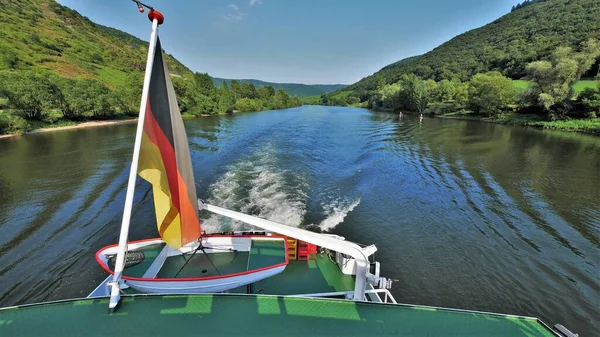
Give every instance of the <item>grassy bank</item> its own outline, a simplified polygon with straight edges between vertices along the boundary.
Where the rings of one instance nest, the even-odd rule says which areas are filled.
[[[449,113],[438,117],[444,118],[450,118],[488,122],[507,125],[518,125],[532,127],[549,130],[557,130],[578,132],[600,136],[600,118],[586,119],[574,119],[566,120],[548,121],[537,115],[509,114],[505,114],[494,117],[487,117],[467,112],[462,113]]]

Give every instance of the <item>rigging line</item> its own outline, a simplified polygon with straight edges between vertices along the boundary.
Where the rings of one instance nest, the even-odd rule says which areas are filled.
[[[138,7],[139,12],[142,13],[144,12],[144,7],[147,8],[151,11],[155,9],[153,7],[143,3],[141,1],[137,0],[130,0],[135,3]]]
[[[194,251],[191,256],[190,256],[179,270],[175,275],[174,278],[176,278],[186,266],[189,262],[200,249],[206,256],[208,260],[213,267],[217,273],[218,275],[222,275],[218,269],[206,252],[204,248],[214,249],[212,248],[203,246],[201,241],[200,241],[198,246]],[[237,250],[228,249],[230,250],[228,251],[237,252]],[[182,256],[184,255],[183,253]]]
[[[196,248],[192,254],[186,261],[183,265],[175,275],[174,278],[176,278],[189,262],[194,256],[197,252],[197,251],[201,249],[202,245],[202,243],[200,240],[197,248]],[[182,254],[183,257],[186,254]],[[185,257],[184,258],[185,260]]]
[[[204,253],[211,264],[216,271],[218,275],[222,275],[221,274],[217,268],[208,255],[205,251],[204,247],[201,248],[201,249],[203,253]]]

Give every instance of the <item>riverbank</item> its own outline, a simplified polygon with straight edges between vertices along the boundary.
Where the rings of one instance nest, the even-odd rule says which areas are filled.
[[[28,134],[48,132],[59,131],[74,129],[97,127],[121,124],[127,124],[136,122],[138,118],[131,118],[127,119],[100,120],[80,122],[64,120],[60,121],[57,123],[48,123],[39,121],[31,122],[33,128],[30,130],[22,133],[0,134],[0,139],[7,138],[17,137]],[[235,110],[230,113],[214,115],[208,114],[201,114],[197,115],[184,113],[181,117],[186,120],[207,117],[222,116],[232,114],[242,113],[242,111]]]
[[[574,119],[566,120],[548,121],[537,115],[509,114],[502,115],[495,117],[489,117],[479,116],[472,113],[451,113],[442,115],[435,115],[436,118],[467,120],[491,123],[507,125],[518,125],[538,128],[548,130],[557,130],[583,133],[600,136],[600,118],[586,119]]]
[[[52,126],[52,124],[47,124],[43,127],[26,132],[22,134],[8,134],[0,135],[0,139],[6,138],[17,137],[28,134],[40,133],[58,131],[66,130],[98,127],[112,125],[135,123],[138,119],[124,119],[122,120],[115,120],[93,121],[88,121],[80,123],[69,125],[56,126]]]

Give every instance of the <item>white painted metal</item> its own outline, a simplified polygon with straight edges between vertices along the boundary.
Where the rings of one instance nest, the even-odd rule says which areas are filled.
[[[172,250],[168,245],[165,245],[161,251],[147,270],[142,277],[143,278],[153,278],[158,275],[158,274],[164,263],[169,255],[169,251]]]
[[[115,271],[111,285],[111,295],[109,303],[109,309],[113,310],[118,305],[120,298],[120,287],[119,285],[124,267],[125,257],[128,238],[128,234],[132,208],[137,172],[140,150],[147,101],[156,43],[157,37],[158,20],[154,19],[152,23],[152,30],[149,44],[149,48],[144,81],[136,134],[135,142],[127,189],[119,242],[119,249],[116,260]]]
[[[365,288],[367,284],[366,280],[369,262],[360,246],[354,243],[337,239],[330,236],[320,234],[259,218],[207,204],[199,200],[199,205],[200,209],[205,209],[211,212],[232,218],[260,228],[304,241],[351,256],[356,260],[356,274],[355,287],[353,295],[353,300],[358,301],[364,301]]]
[[[392,303],[397,304],[395,299],[390,292],[386,289],[367,289],[364,294],[372,294],[376,296],[379,300],[372,301],[365,297],[365,301],[377,302],[386,303]],[[353,293],[352,291],[342,291],[340,292],[314,293],[306,294],[302,294],[286,295],[286,297],[331,297],[346,296],[352,299]],[[381,300],[378,294],[383,293],[385,300]]]
[[[146,293],[167,294],[187,294],[216,293],[223,292],[259,281],[283,272],[286,266],[282,266],[270,269],[237,276],[228,276],[223,278],[208,280],[180,281],[182,280],[170,281],[162,281],[158,282],[154,281],[126,280],[126,284],[135,289]]]
[[[106,297],[110,296],[110,291],[109,286],[108,284],[112,281],[113,277],[113,275],[109,275],[106,279],[97,286],[87,297],[88,298]]]

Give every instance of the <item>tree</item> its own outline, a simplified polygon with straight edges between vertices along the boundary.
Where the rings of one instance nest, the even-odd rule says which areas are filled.
[[[399,92],[399,96],[400,106],[403,106],[410,110],[421,113],[425,110],[431,98],[431,93],[435,87],[435,83],[433,80],[425,81],[419,78],[413,74],[403,75],[403,76],[400,82],[401,89]]]
[[[236,100],[239,98],[237,97],[241,97],[240,86],[239,82],[236,80],[232,80],[231,83],[231,89],[235,100]]]
[[[284,109],[289,107],[289,102],[290,98],[286,91],[282,89],[278,89],[275,94],[275,95],[273,99],[273,108],[276,109]]]
[[[116,93],[120,99],[122,111],[129,115],[134,116],[139,114],[140,103],[141,99],[144,74],[141,72],[130,72],[126,77],[124,83],[116,87]]]
[[[260,111],[262,108],[261,102],[254,99],[247,98],[243,98],[238,100],[237,100],[235,104],[235,110],[242,112],[247,112]]]
[[[490,116],[496,115],[514,103],[515,95],[515,90],[510,79],[505,77],[498,71],[482,74],[478,74],[473,77],[469,86],[468,105],[475,113],[484,113]]]
[[[578,101],[581,102],[587,111],[586,113],[587,117],[591,118],[595,118],[600,116],[600,89],[587,88],[578,95]]]
[[[228,88],[227,84],[224,80],[221,89],[220,87],[219,94],[218,108],[218,113],[227,113],[232,112],[235,106],[235,100],[233,92]]]
[[[60,105],[63,100],[63,96],[61,91],[56,84],[52,82],[48,76],[40,75],[30,72],[5,72],[0,75],[0,96],[7,97],[10,104],[22,118],[33,120],[42,120],[49,110]]]
[[[206,96],[210,97],[215,95],[215,86],[214,86],[212,78],[206,73],[195,73],[194,75],[194,79],[198,88],[199,88],[199,93]]]
[[[573,95],[573,85],[580,77],[584,73],[590,69],[600,54],[600,44],[598,41],[590,40],[582,44],[581,52],[575,52],[569,47],[557,47],[549,61],[537,61],[528,64],[526,68],[527,73],[533,84],[523,96],[520,104],[524,107],[537,107],[547,114],[550,120],[562,117],[570,110],[570,102]]]
[[[191,81],[185,78],[177,77],[172,77],[171,79],[181,113],[198,113],[198,103],[200,94],[198,89],[196,85]]]
[[[264,101],[268,101],[269,99],[275,95],[275,91],[273,87],[271,86],[264,86],[257,89],[256,90],[258,95],[260,99]]]
[[[113,92],[100,81],[93,79],[81,79],[77,80],[69,79],[64,79],[61,86],[64,94],[64,101],[62,109],[64,117],[75,120],[81,120],[89,118],[102,119],[112,117],[115,113],[115,107],[119,105],[119,100]]]
[[[238,99],[243,98],[247,98],[251,99],[258,98],[258,96],[257,91],[254,85],[250,83],[241,83],[239,90],[239,96],[237,96]]]

